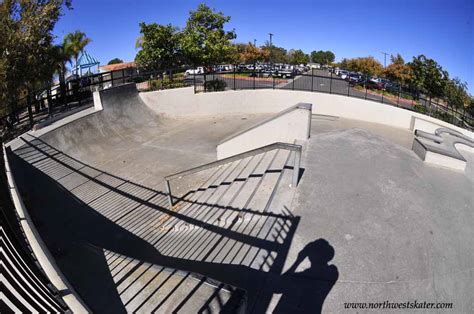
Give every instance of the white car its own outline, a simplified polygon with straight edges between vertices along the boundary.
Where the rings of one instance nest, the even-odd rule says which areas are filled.
[[[185,71],[185,76],[201,74],[205,74],[203,73],[205,72],[203,67],[198,67],[195,69],[189,69]]]

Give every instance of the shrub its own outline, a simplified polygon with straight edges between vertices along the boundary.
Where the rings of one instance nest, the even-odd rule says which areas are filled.
[[[227,83],[224,81],[216,79],[208,81],[206,81],[204,85],[205,91],[211,91],[209,92],[218,91],[224,91],[227,86]]]
[[[425,106],[419,104],[415,104],[417,105],[414,105],[413,109],[417,112],[424,114],[428,113],[427,112],[427,110]]]

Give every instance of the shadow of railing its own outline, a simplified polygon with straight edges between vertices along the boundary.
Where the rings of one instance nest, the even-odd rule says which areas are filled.
[[[201,290],[214,280],[218,281],[214,290],[205,300],[200,308],[203,312],[208,306],[216,306],[222,310],[242,306],[243,299],[247,299],[248,310],[258,303],[258,308],[264,308],[269,304],[271,295],[259,293],[265,284],[268,274],[278,275],[282,272],[291,241],[299,222],[299,217],[295,217],[287,210],[277,214],[265,208],[234,207],[229,204],[225,206],[209,201],[210,197],[193,198],[198,190],[202,194],[220,187],[227,187],[236,182],[244,183],[251,179],[260,182],[266,173],[221,181],[216,185],[215,180],[239,165],[233,164],[215,170],[199,188],[179,198],[178,206],[172,210],[166,208],[166,194],[99,170],[71,157],[37,138],[29,140],[24,139],[25,145],[10,153],[12,168],[26,204],[39,230],[63,271],[82,297],[95,311],[120,312],[136,310],[156,310],[172,299],[174,305],[178,295],[182,297],[175,308],[181,309],[196,302],[190,300],[197,296],[202,301]],[[182,292],[177,292],[196,274],[200,274],[195,287]],[[259,186],[258,182],[245,204],[249,205]],[[157,294],[168,295],[158,304],[154,304]],[[161,276],[165,273],[172,274],[166,282]],[[248,294],[243,298],[242,289]],[[125,294],[130,295],[124,303]],[[275,168],[267,173],[275,173]]]

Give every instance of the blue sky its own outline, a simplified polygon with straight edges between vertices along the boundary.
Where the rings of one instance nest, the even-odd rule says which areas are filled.
[[[189,11],[195,9],[199,3],[204,2],[211,7],[233,17],[226,28],[237,30],[237,42],[248,42],[257,39],[257,45],[262,45],[268,38],[268,33],[272,31],[274,44],[288,49],[299,48],[308,53],[314,50],[332,50],[335,54],[337,59],[371,55],[383,62],[382,52],[399,53],[408,61],[415,55],[423,54],[438,61],[450,73],[451,77],[458,77],[468,82],[470,92],[474,94],[474,23],[474,1],[448,0],[400,0],[396,1],[380,0],[336,0],[330,1],[312,0],[259,0],[196,1],[190,0],[159,1],[155,0],[73,0],[73,10],[66,11],[56,26],[55,33],[59,42],[66,33],[79,29],[85,32],[93,41],[87,48],[88,52],[104,64],[116,56],[128,62],[135,58],[135,40],[139,34],[139,22],[166,24],[170,23],[184,28]]]

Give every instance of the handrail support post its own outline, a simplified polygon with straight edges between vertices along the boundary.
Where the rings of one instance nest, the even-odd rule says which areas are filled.
[[[297,187],[299,176],[300,170],[301,154],[301,150],[296,150],[295,152],[295,156],[293,172],[293,180],[292,185],[295,189]]]
[[[171,193],[171,189],[169,180],[166,180],[166,188],[168,197],[169,205],[169,209],[172,210],[173,204],[173,198]]]

